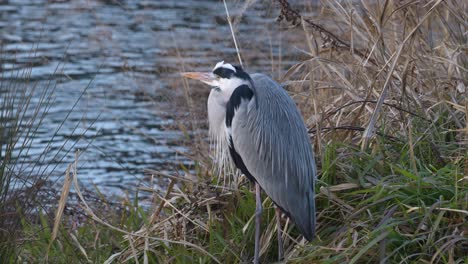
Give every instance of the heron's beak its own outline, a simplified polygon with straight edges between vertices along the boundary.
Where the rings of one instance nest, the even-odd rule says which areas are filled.
[[[187,78],[198,80],[203,82],[211,86],[217,86],[218,82],[217,79],[213,73],[209,72],[185,72],[181,75]]]

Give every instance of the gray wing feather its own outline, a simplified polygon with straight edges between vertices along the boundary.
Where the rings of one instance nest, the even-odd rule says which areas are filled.
[[[251,74],[254,86],[254,98],[249,102],[243,102],[235,113],[232,123],[232,135],[234,147],[241,157],[248,170],[257,181],[270,198],[290,216],[303,235],[310,241],[314,236],[315,223],[314,180],[316,176],[316,168],[309,137],[302,118],[294,102],[280,85],[265,75],[261,74]]]

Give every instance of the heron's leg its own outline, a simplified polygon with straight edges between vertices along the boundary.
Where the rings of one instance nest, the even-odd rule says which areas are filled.
[[[257,183],[255,183],[256,201],[256,210],[255,214],[256,219],[255,236],[255,248],[254,259],[254,263],[257,264],[259,263],[260,240],[260,226],[262,210],[261,191],[260,185]]]
[[[283,260],[284,258],[284,253],[282,237],[281,220],[281,210],[277,207],[276,206],[276,211],[277,229],[278,249],[278,257],[279,261]]]

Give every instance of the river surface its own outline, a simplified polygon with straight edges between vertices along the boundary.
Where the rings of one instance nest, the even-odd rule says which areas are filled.
[[[13,87],[12,82],[38,86],[31,104],[38,103],[40,91],[55,85],[51,107],[35,135],[29,151],[21,154],[21,164],[13,168],[20,174],[32,168],[52,173],[54,180],[60,183],[67,165],[74,160],[74,151],[81,150],[77,173],[81,182],[89,186],[95,185],[104,193],[119,193],[130,190],[146,181],[144,174],[145,169],[159,170],[171,174],[180,169],[181,164],[189,168],[194,163],[179,153],[187,152],[189,147],[180,144],[183,134],[179,129],[175,113],[180,110],[170,95],[172,91],[182,93],[182,82],[179,75],[183,70],[210,70],[219,60],[236,63],[237,57],[222,1],[199,0],[195,1],[75,1],[9,0],[0,2],[1,93]],[[280,8],[269,1],[227,1],[234,24],[244,62],[248,71],[261,71],[278,77],[299,58],[304,47],[290,44],[294,34],[275,23]],[[193,104],[204,104],[206,100],[194,97]],[[31,68],[30,77],[20,73]],[[191,82],[191,87],[203,88]]]

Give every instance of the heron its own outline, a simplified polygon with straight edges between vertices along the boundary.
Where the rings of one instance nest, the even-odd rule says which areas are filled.
[[[260,73],[249,74],[240,66],[222,62],[217,63],[211,72],[186,72],[181,74],[187,78],[198,80],[211,87],[207,104],[208,110],[209,132],[214,140],[215,148],[215,159],[223,166],[235,165],[255,186],[256,209],[255,214],[255,240],[254,263],[259,263],[260,235],[260,227],[262,210],[261,189],[265,192],[275,204],[275,215],[277,223],[278,256],[281,261],[284,257],[284,252],[282,240],[281,221],[282,212],[290,218],[303,236],[310,242],[315,236],[316,217],[315,217],[314,183],[316,176],[316,168],[312,146],[307,130],[301,115],[295,103],[282,86],[268,76]]]

